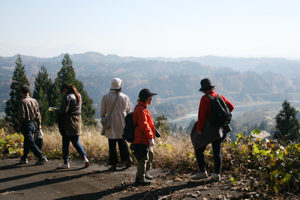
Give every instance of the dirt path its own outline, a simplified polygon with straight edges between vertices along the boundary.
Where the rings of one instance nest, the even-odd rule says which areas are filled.
[[[87,168],[83,168],[83,163],[77,160],[70,161],[71,169],[57,169],[57,164],[62,161],[56,160],[50,160],[46,165],[38,166],[34,166],[35,160],[32,160],[27,164],[18,165],[18,159],[0,160],[0,200],[19,200],[27,199],[31,200],[50,199],[87,199],[91,200],[96,199],[239,199],[244,193],[234,188],[231,182],[225,175],[222,181],[217,183],[213,183],[208,180],[204,181],[191,182],[188,174],[178,174],[160,169],[152,169],[151,174],[155,177],[151,186],[140,186],[136,187],[134,184],[135,179],[136,167],[132,167],[126,170],[120,166],[116,172],[108,172],[108,166],[93,163]]]

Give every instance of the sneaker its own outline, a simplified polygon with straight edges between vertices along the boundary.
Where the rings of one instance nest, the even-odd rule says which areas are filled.
[[[47,162],[48,162],[47,158],[45,157],[43,157],[39,159],[35,164],[36,165],[43,165]]]
[[[28,159],[20,159],[19,164],[28,164]]]
[[[116,171],[116,165],[111,165],[111,168],[110,166],[109,171]]]
[[[86,157],[84,160],[84,166],[86,167],[90,166],[90,163],[88,159]]]
[[[204,179],[208,177],[207,171],[203,172],[198,171],[192,178],[194,180]]]
[[[69,169],[70,167],[69,163],[65,164],[66,163],[63,163],[58,165],[58,169]]]
[[[153,179],[153,176],[148,173],[150,172],[146,172],[145,177],[146,179],[151,180]]]
[[[221,175],[219,174],[213,173],[211,177],[211,180],[215,182],[219,182],[221,179]]]
[[[125,163],[126,170],[127,169],[130,167],[131,167],[132,163],[132,159],[130,157]]]
[[[147,186],[145,185],[150,185],[151,184],[151,180],[145,179],[147,178],[140,179],[136,178],[135,184],[138,185]]]

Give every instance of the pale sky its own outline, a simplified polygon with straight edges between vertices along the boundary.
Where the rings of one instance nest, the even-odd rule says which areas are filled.
[[[104,54],[115,54],[121,56],[154,57],[160,56],[165,57],[173,57],[204,56],[208,55],[238,57],[282,57],[290,59],[300,59],[300,0],[294,0],[198,0],[153,0],[149,1],[135,0],[118,1],[112,0],[107,1],[97,0],[51,0],[46,1],[36,0],[0,0],[0,56],[12,56],[18,54],[41,57],[51,57],[66,53],[72,54],[92,51]]]

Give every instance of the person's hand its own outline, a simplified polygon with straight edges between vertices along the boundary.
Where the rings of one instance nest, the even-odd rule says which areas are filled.
[[[152,138],[151,140],[150,138],[151,145],[149,146],[154,146],[155,142],[156,141]]]
[[[41,130],[42,126],[41,128],[41,124],[38,128],[38,130]]]
[[[56,110],[55,106],[52,110],[53,113],[55,113],[55,108]]]
[[[202,132],[198,130],[198,134],[201,135],[202,135]]]
[[[55,109],[57,108],[53,107],[49,107],[49,111],[55,113]]]

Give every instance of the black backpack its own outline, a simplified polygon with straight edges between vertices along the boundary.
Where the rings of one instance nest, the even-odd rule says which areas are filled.
[[[211,100],[211,115],[209,119],[212,126],[219,127],[221,127],[229,124],[232,118],[232,116],[227,105],[221,97],[219,94],[217,97],[213,97],[212,95],[208,94],[209,95],[205,95]]]
[[[123,130],[123,133],[122,138],[126,140],[127,142],[131,143],[133,142],[135,138],[135,133],[134,135],[135,129],[138,125],[137,123],[135,127],[133,121],[133,112],[132,112],[128,114],[127,114],[125,118],[125,126]]]

